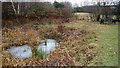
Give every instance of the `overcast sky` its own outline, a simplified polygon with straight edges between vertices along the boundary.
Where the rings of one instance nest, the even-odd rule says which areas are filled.
[[[96,1],[100,1],[104,2],[103,1],[110,2],[114,2],[118,1],[116,2],[120,1],[120,0],[57,0],[55,1],[62,2],[66,2],[64,1],[69,2],[71,2],[74,7],[75,3],[79,5],[78,6],[88,5],[89,3],[89,5],[94,2],[95,3]],[[15,1],[19,1],[23,2],[24,1],[25,2],[26,1],[28,2],[33,1],[31,2],[36,1],[45,1],[52,2],[52,3],[56,0],[12,0]],[[12,1],[10,0],[0,0],[1,1]]]
[[[94,3],[94,5],[97,1],[104,2],[116,2],[120,1],[120,0],[57,0],[55,1],[62,2],[66,2],[64,1],[69,2],[71,2],[73,6],[76,4],[79,6],[88,5],[89,4],[90,5]],[[53,3],[55,0],[42,0],[44,1],[48,1]]]

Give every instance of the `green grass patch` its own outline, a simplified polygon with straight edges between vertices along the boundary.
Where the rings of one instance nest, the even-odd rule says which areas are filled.
[[[100,37],[100,39],[98,43],[100,46],[101,48],[101,52],[100,50],[99,56],[97,56],[93,63],[95,64],[93,65],[102,66],[118,66],[118,25],[103,25],[105,26],[101,25],[103,26],[99,27],[100,29],[101,30],[97,31]],[[101,28],[105,27],[104,28],[104,29]]]
[[[36,56],[37,56],[41,59],[44,59],[44,56],[45,54],[42,49],[38,50],[40,51],[34,50],[33,54]]]

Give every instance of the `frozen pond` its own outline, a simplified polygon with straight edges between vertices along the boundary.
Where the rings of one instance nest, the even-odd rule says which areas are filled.
[[[22,45],[24,46],[12,47],[9,49],[8,50],[12,56],[16,58],[23,59],[27,58],[32,57],[32,51],[30,46],[28,45]]]
[[[58,43],[53,39],[45,39],[47,40],[42,40],[40,44],[38,45],[36,49],[37,49],[37,54],[40,55],[42,51],[42,55],[44,58],[48,56],[47,55],[51,52],[54,51],[56,46],[58,46]],[[30,46],[28,45],[25,45],[21,46],[13,47],[13,46],[9,49],[8,50],[12,56],[16,58],[23,59],[27,58],[32,57],[32,51]]]
[[[41,49],[44,54],[44,56],[48,55],[50,52],[54,51],[56,46],[58,46],[58,43],[53,39],[45,39],[47,40],[42,40],[41,43],[37,48],[37,52],[41,51]]]

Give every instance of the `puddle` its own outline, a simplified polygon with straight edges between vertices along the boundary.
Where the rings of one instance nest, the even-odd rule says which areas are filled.
[[[24,46],[12,47],[9,49],[8,50],[12,56],[16,58],[23,59],[27,58],[32,57],[32,51],[30,46],[28,45],[22,45]]]

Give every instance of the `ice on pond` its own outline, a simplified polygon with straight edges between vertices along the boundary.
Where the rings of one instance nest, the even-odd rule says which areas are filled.
[[[58,46],[58,43],[53,39],[46,39],[46,40],[42,40],[41,43],[37,48],[37,52],[39,52],[40,50],[44,51],[42,52],[48,55],[50,52],[54,51],[56,46]],[[44,42],[46,41],[46,43]]]
[[[12,47],[9,49],[8,50],[12,56],[16,58],[23,59],[27,58],[32,57],[32,51],[30,46],[28,45],[22,45],[24,46]]]
[[[32,57],[32,50],[30,46],[28,45],[24,45],[22,46],[12,47],[9,49],[8,50],[12,56],[16,58],[23,59],[27,58]],[[41,51],[42,49],[42,51],[44,55],[43,54],[44,57],[48,55],[50,52],[54,51],[56,46],[58,46],[58,43],[53,39],[45,39],[47,40],[42,40],[38,47],[37,48],[37,52],[41,53],[38,51]]]

